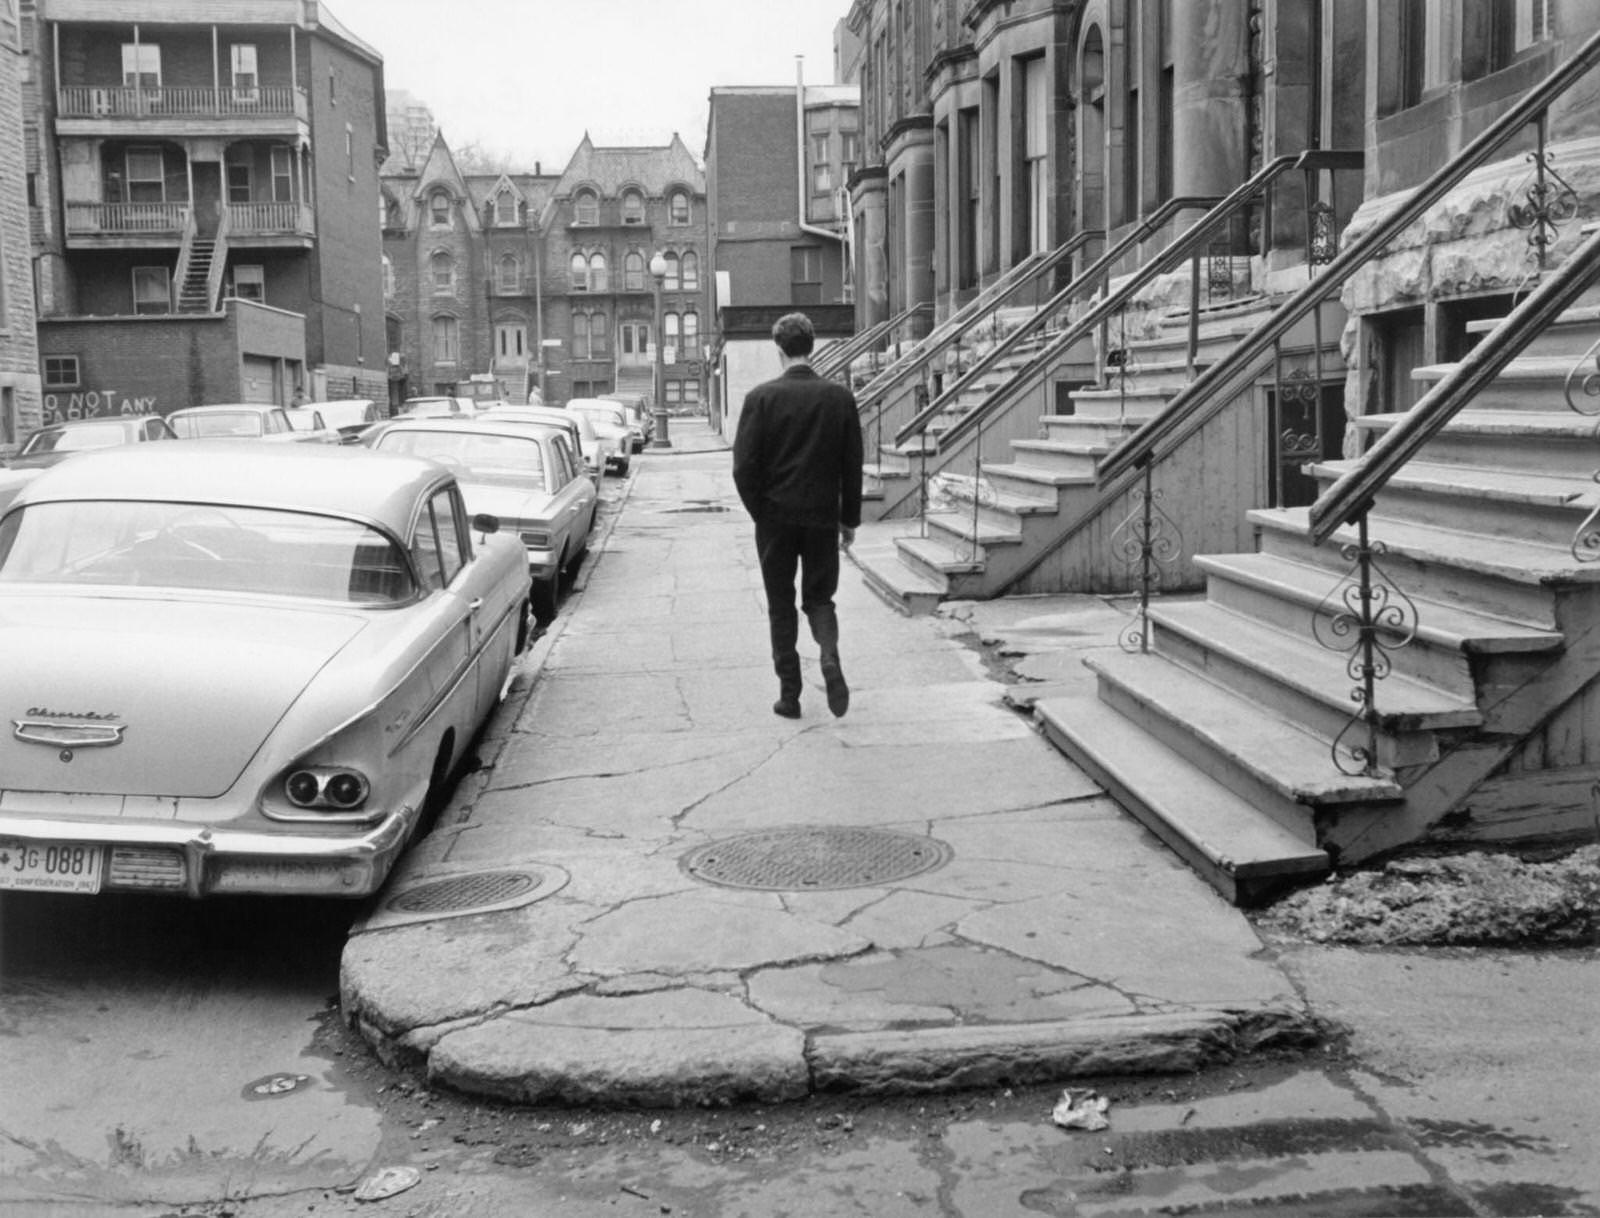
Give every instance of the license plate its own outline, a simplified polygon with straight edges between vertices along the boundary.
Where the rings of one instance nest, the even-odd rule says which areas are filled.
[[[97,844],[9,839],[0,839],[0,889],[94,894],[101,890],[105,849]]]

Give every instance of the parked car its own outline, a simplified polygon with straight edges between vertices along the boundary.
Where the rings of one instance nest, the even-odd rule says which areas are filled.
[[[0,717],[11,725],[1,738],[0,888],[85,894],[123,889],[189,894],[268,893],[359,897],[376,891],[509,682],[514,658],[529,636],[526,564],[521,544],[489,517],[469,518],[455,477],[435,463],[316,445],[254,445],[199,441],[86,454],[40,475],[0,518]]]
[[[596,398],[573,398],[566,403],[567,410],[588,416],[600,437],[616,440],[616,451],[607,455],[607,467],[624,476],[630,469],[633,438],[622,407],[619,403]]]
[[[601,440],[588,416],[556,408],[529,406],[520,407],[510,406],[484,412],[477,417],[486,421],[517,421],[546,423],[569,431],[586,470],[598,488],[606,465],[606,454],[615,448],[613,439]]]
[[[203,439],[262,440],[272,442],[320,442],[316,437],[295,431],[283,406],[256,403],[232,403],[197,406],[177,410],[167,416],[168,423],[180,439]]]
[[[299,434],[301,439],[329,444],[339,444],[343,442],[342,437],[338,431],[327,424],[320,410],[307,406],[287,408],[286,413],[292,429]]]
[[[406,399],[397,412],[397,416],[425,417],[434,417],[444,415],[472,415],[477,409],[471,399],[451,396],[425,396]]]
[[[495,514],[509,534],[520,538],[525,547],[533,612],[541,623],[553,620],[562,579],[576,570],[588,547],[596,516],[598,496],[565,435],[547,424],[474,418],[402,420],[386,425],[375,444],[377,451],[429,458],[447,466],[458,478],[469,512]]]
[[[44,469],[75,453],[122,445],[177,438],[172,429],[161,416],[150,414],[71,420],[44,426],[31,433],[8,464],[10,469]]]
[[[365,399],[344,399],[307,403],[294,409],[313,409],[321,413],[325,423],[340,434],[341,442],[348,444],[359,443],[360,434],[369,426],[382,421],[386,415],[373,401]]]
[[[616,402],[623,406],[626,420],[631,431],[634,435],[633,453],[639,453],[653,437],[655,424],[648,398],[642,393],[614,392],[600,395],[601,400]]]
[[[151,441],[177,439],[176,435],[160,415],[135,415],[65,421],[37,429],[26,438],[6,469],[0,470],[0,509],[4,508],[39,473],[78,453]]]

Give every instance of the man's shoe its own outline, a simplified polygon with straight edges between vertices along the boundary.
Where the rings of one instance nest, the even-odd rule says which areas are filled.
[[[850,699],[849,688],[842,673],[842,669],[838,660],[823,660],[820,666],[824,680],[829,711],[836,717],[843,717],[848,710]]]
[[[798,698],[790,695],[785,694],[780,696],[778,700],[773,704],[773,711],[776,715],[791,719],[797,719],[801,717],[801,710]]]

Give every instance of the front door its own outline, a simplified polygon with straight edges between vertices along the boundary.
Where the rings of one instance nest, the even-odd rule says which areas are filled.
[[[200,237],[209,239],[215,236],[220,219],[222,203],[222,168],[219,162],[196,161],[192,165],[192,175],[197,232]]]
[[[624,321],[618,325],[618,363],[620,367],[650,367],[652,363],[652,352],[650,348],[650,327],[648,323]]]

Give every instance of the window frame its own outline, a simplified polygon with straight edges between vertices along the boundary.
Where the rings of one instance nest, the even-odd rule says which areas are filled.
[[[573,195],[573,212],[575,225],[586,227],[598,227],[599,195],[590,188],[581,188]]]
[[[700,286],[699,273],[699,259],[697,253],[693,251],[685,251],[681,256],[680,267],[681,291],[698,291]]]
[[[134,42],[121,44],[123,86],[127,88],[159,90],[162,86],[161,48],[159,43]]]
[[[41,385],[45,392],[75,389],[82,386],[82,371],[81,360],[78,355],[52,355],[41,355]],[[70,378],[66,377],[65,372],[70,368]]]
[[[642,192],[632,187],[623,192],[621,199],[621,216],[623,225],[641,225],[645,223],[645,201]]]
[[[517,200],[515,194],[507,188],[498,192],[495,197],[494,208],[494,218],[496,226],[503,227],[516,227],[518,222],[517,217]]]
[[[133,298],[133,310],[135,315],[150,314],[168,314],[173,312],[171,277],[171,269],[163,265],[151,266],[131,266]],[[160,308],[146,307],[148,303],[154,303],[154,295],[150,295],[147,302],[141,302],[140,291],[141,280],[148,285],[158,279],[165,292],[165,296]]]
[[[159,145],[140,145],[128,145],[124,152],[124,199],[130,203],[166,203],[165,150]],[[157,168],[155,177],[135,175],[135,158],[143,159],[153,157]],[[157,197],[134,198],[136,188],[147,188],[154,185]]]
[[[443,295],[454,295],[456,290],[456,259],[447,251],[439,250],[431,254],[429,260],[429,276],[432,294],[436,296]]]
[[[265,264],[235,264],[232,269],[235,298],[251,300],[264,304],[266,300],[265,283]],[[259,288],[259,295],[247,295],[241,288],[241,283],[249,283]]]
[[[668,216],[669,227],[688,227],[692,222],[692,204],[688,191],[680,190],[675,190],[669,195]]]
[[[432,317],[431,351],[434,365],[454,365],[460,363],[459,320],[450,314],[437,314]]]
[[[447,229],[452,227],[452,199],[448,191],[437,189],[429,193],[428,201],[429,227],[439,229]]]

